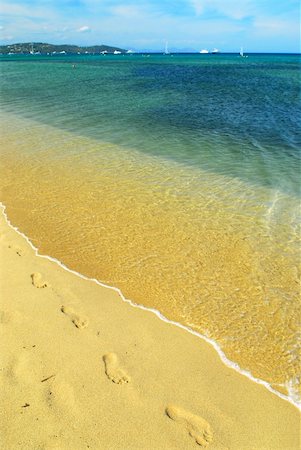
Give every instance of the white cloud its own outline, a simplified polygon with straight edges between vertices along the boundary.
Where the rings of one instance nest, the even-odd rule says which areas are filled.
[[[190,5],[194,10],[196,15],[198,16],[202,15],[208,11],[215,12],[224,16],[231,18],[235,20],[239,20],[256,13],[255,4],[253,0],[204,0],[188,0]]]
[[[119,15],[125,17],[131,17],[139,15],[141,12],[141,8],[138,7],[140,6],[130,5],[117,5],[119,6],[112,7],[110,10],[111,13],[115,15]]]
[[[90,27],[85,25],[86,26],[81,26],[81,27],[77,29],[77,31],[83,33],[92,31]]]
[[[5,35],[1,37],[3,41],[10,41],[14,40],[14,36],[10,35]]]
[[[296,35],[296,42],[297,42],[300,29],[299,21],[295,19],[295,21],[284,18],[278,18],[262,17],[255,20],[253,24],[253,29],[252,31],[256,33],[256,35],[267,36]]]
[[[8,3],[1,0],[1,15],[5,17],[5,16],[25,18],[48,19],[53,18],[57,16],[55,9],[47,7],[41,7],[29,8],[19,3]]]

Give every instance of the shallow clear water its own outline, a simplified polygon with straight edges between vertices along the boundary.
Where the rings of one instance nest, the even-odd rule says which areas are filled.
[[[301,139],[299,122],[300,114],[300,56],[255,56],[245,59],[234,56],[156,56],[144,57],[136,55],[119,57],[101,56],[74,57],[56,59],[25,57],[15,62],[2,62],[2,101],[5,108],[51,125],[83,135],[108,141],[144,152],[173,159],[177,161],[234,176],[250,181],[271,186],[281,183],[281,187],[294,193],[299,187],[296,171],[299,155],[298,150]],[[284,163],[287,176],[279,178],[279,164]],[[76,61],[76,68],[72,70],[71,62]]]
[[[243,59],[234,55],[133,56],[40,57],[3,58],[0,65],[2,85],[2,199],[8,207],[9,217],[46,253],[56,257],[80,272],[121,288],[125,295],[138,303],[157,308],[167,317],[180,322],[216,340],[229,358],[254,375],[269,382],[278,390],[293,395],[298,386],[298,343],[300,255],[299,251],[300,149],[300,57],[292,55],[252,55]]]

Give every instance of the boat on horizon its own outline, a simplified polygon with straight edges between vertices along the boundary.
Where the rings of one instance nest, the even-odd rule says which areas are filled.
[[[200,54],[207,54],[210,52],[206,49],[202,49],[200,52]]]
[[[240,54],[240,57],[246,58],[249,56],[245,55],[244,54],[243,47],[241,45],[239,56]]]
[[[210,52],[213,54],[221,53],[220,52],[220,50],[216,48],[215,48]]]
[[[165,44],[165,50],[163,54],[167,55],[170,54],[170,53],[168,49],[168,41],[166,41]]]

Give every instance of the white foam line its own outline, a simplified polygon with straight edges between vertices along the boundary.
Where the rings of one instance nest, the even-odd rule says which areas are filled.
[[[285,395],[273,389],[268,382],[255,377],[249,372],[242,368],[236,363],[229,360],[215,341],[195,331],[190,328],[179,323],[168,319],[159,311],[153,308],[146,307],[135,303],[125,297],[119,288],[107,285],[94,278],[87,277],[67,267],[60,261],[50,256],[39,254],[38,250],[32,243],[29,238],[10,222],[6,213],[6,206],[0,201],[0,206],[7,223],[12,229],[24,238],[34,251],[36,256],[47,259],[57,264],[65,270],[87,281],[91,281],[103,287],[113,290],[118,293],[122,300],[133,307],[154,313],[160,320],[176,326],[204,340],[216,350],[223,363],[230,368],[245,376],[254,382],[264,386],[271,392],[284,400],[289,402],[301,411],[301,401],[298,400]]]

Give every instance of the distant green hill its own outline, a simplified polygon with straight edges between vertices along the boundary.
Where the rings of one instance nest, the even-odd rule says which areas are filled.
[[[7,54],[11,53],[16,54],[28,54],[32,53],[45,54],[53,54],[51,53],[60,54],[98,54],[102,52],[113,53],[115,51],[123,53],[126,53],[127,50],[116,47],[109,46],[105,45],[101,45],[89,46],[85,47],[74,45],[56,45],[45,43],[17,43],[9,45],[0,46],[0,54]]]

